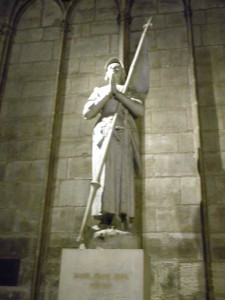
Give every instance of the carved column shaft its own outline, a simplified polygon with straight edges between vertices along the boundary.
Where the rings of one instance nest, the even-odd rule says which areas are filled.
[[[6,68],[5,68],[7,60],[9,53],[12,37],[14,32],[12,28],[8,23],[3,22],[1,23],[0,24],[0,100],[1,98],[1,96],[4,82],[5,76]],[[0,101],[0,106],[1,104],[1,100]]]
[[[42,300],[41,288],[44,284],[42,280],[45,271],[48,247],[49,246],[50,230],[50,222],[52,210],[52,201],[53,193],[52,195],[53,187],[52,189],[56,159],[55,154],[57,151],[58,143],[58,139],[59,133],[61,129],[62,117],[63,98],[61,96],[61,90],[65,89],[63,88],[64,81],[62,80],[63,72],[63,68],[65,53],[67,34],[69,30],[69,26],[67,20],[67,14],[65,13],[61,22],[61,35],[59,43],[59,47],[58,64],[56,75],[56,91],[54,112],[53,123],[52,127],[50,148],[48,162],[48,173],[46,187],[44,204],[41,211],[42,219],[40,225],[39,238],[37,248],[37,258],[36,258],[33,282],[31,294],[31,300]]]
[[[130,34],[129,26],[131,22],[131,14],[130,16],[131,9],[133,2],[132,0],[116,0],[119,12],[118,18],[118,22],[120,26],[119,41],[119,57],[120,59],[123,63],[126,71],[128,71],[129,65],[129,57],[130,45],[130,41],[129,32]]]
[[[203,249],[205,269],[206,298],[208,300],[214,299],[213,292],[212,276],[211,267],[211,256],[209,232],[208,209],[207,196],[205,182],[204,152],[202,150],[202,144],[201,125],[199,113],[198,94],[196,79],[196,65],[195,52],[194,37],[192,19],[192,13],[191,0],[183,0],[184,10],[184,16],[186,20],[189,54],[189,76],[192,105],[193,120],[194,126],[196,153],[198,157],[199,165],[199,170],[201,185],[202,202],[201,209],[202,238],[203,244]]]

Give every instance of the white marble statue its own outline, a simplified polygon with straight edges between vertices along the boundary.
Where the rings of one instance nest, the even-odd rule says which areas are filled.
[[[134,176],[140,174],[140,164],[139,141],[135,120],[139,116],[143,116],[144,112],[144,108],[141,101],[131,97],[122,93],[125,76],[125,72],[122,63],[116,58],[111,58],[106,64],[106,72],[105,79],[109,83],[102,87],[96,87],[84,107],[83,114],[86,119],[94,118],[97,114],[101,114],[93,130],[93,147],[92,151],[93,159],[92,169],[94,178],[99,165],[100,160],[104,150],[104,145],[105,139],[110,129],[110,126],[114,115],[117,111],[119,103],[121,103],[118,116],[107,154],[100,180],[100,187],[97,191],[92,207],[92,215],[95,219],[100,220],[101,225],[106,224],[109,228],[112,224],[118,228],[122,228],[117,224],[122,224],[123,230],[127,226],[134,217],[135,213]],[[107,227],[100,227],[100,229]]]

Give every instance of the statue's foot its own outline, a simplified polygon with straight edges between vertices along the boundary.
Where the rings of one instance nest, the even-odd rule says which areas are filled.
[[[95,225],[91,227],[94,231],[98,231],[101,230],[99,226],[97,225]]]
[[[131,233],[126,231],[119,230],[112,227],[113,228],[103,229],[105,230],[96,231],[93,236],[96,240],[96,238],[103,239],[103,240],[108,237],[124,235],[131,235]]]
[[[111,227],[112,226],[108,224],[104,224],[100,223],[91,227],[93,231],[94,230],[96,232],[102,230],[110,229]]]

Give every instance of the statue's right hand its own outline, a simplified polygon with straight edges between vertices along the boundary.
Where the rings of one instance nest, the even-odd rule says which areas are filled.
[[[116,90],[116,85],[115,80],[113,74],[112,75],[109,81],[110,90],[110,94],[112,94],[116,93],[117,89]]]

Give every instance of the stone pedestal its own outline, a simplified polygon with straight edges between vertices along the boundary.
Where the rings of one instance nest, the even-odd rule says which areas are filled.
[[[74,249],[63,249],[62,255],[60,279],[59,294],[58,300],[125,300],[143,300],[143,250],[137,249],[86,249],[82,250]]]

